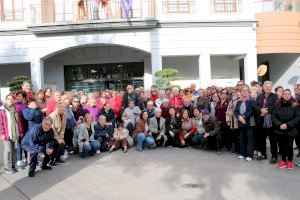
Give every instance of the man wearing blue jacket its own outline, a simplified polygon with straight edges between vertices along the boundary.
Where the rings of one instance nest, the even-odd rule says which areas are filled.
[[[28,177],[34,177],[37,163],[39,156],[39,159],[44,158],[42,165],[42,170],[51,170],[52,168],[48,166],[47,165],[50,160],[50,156],[53,152],[54,138],[54,133],[52,128],[51,128],[53,121],[52,117],[47,116],[43,120],[41,124],[36,125],[32,127],[32,129],[27,132],[23,139],[21,144],[23,149],[29,152],[30,154],[30,165]]]

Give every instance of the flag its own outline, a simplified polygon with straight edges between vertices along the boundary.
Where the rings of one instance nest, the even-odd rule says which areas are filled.
[[[129,19],[131,17],[132,5],[132,0],[122,0],[122,6],[121,4],[122,8],[122,17],[125,18]]]

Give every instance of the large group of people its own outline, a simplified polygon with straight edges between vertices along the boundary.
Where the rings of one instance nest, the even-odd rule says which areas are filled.
[[[50,87],[33,94],[30,82],[24,82],[20,91],[7,95],[0,108],[0,137],[4,144],[4,171],[11,174],[23,169],[29,164],[29,177],[34,177],[36,166],[40,166],[42,170],[51,170],[53,166],[66,161],[70,154],[79,154],[80,157],[93,156],[105,151],[112,152],[120,149],[125,153],[134,146],[140,152],[144,150],[170,146],[182,148],[189,147],[195,147],[200,149],[236,153],[238,159],[243,159],[247,161],[258,160],[264,160],[268,158],[266,143],[268,136],[270,143],[270,164],[276,164],[277,168],[293,169],[294,141],[299,149],[300,143],[299,129],[300,125],[300,84],[295,84],[293,92],[280,86],[275,88],[273,94],[273,83],[267,80],[262,84],[253,80],[249,86],[241,80],[233,87],[222,88],[217,86],[197,89],[194,83],[184,90],[175,87],[159,90],[154,86],[149,91],[141,87],[135,88],[131,85],[127,86],[126,91],[118,91],[109,89],[99,92],[86,93],[82,92],[57,91],[53,92]],[[296,165],[300,166],[299,160]]]

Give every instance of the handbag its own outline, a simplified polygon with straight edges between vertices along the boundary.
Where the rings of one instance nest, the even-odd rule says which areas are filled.
[[[270,114],[266,114],[264,118],[263,128],[271,128],[272,126],[272,122],[271,115]]]

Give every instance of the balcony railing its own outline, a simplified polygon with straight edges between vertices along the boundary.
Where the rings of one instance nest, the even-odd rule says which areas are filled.
[[[234,13],[241,12],[242,8],[242,0],[211,0],[211,8],[212,12],[219,13]]]
[[[296,12],[300,12],[300,0],[259,0],[257,1],[256,2],[256,6],[257,12]]]
[[[175,0],[171,1],[167,0],[169,1],[164,1],[162,2],[163,10],[164,13],[194,13],[195,11],[195,1],[185,0]]]
[[[116,20],[130,18],[141,18],[139,19],[154,18],[155,16],[155,0],[148,0],[132,1],[133,3],[132,7],[127,16],[122,10],[122,0],[109,0],[107,4],[95,3],[84,1],[80,5],[75,2],[67,3],[61,2],[53,4],[34,4],[30,6],[31,12],[31,19],[34,24],[42,23],[69,22],[90,21],[95,20]]]
[[[0,21],[22,21],[26,18],[24,16],[25,14],[25,9],[3,9],[5,10],[0,10]]]

